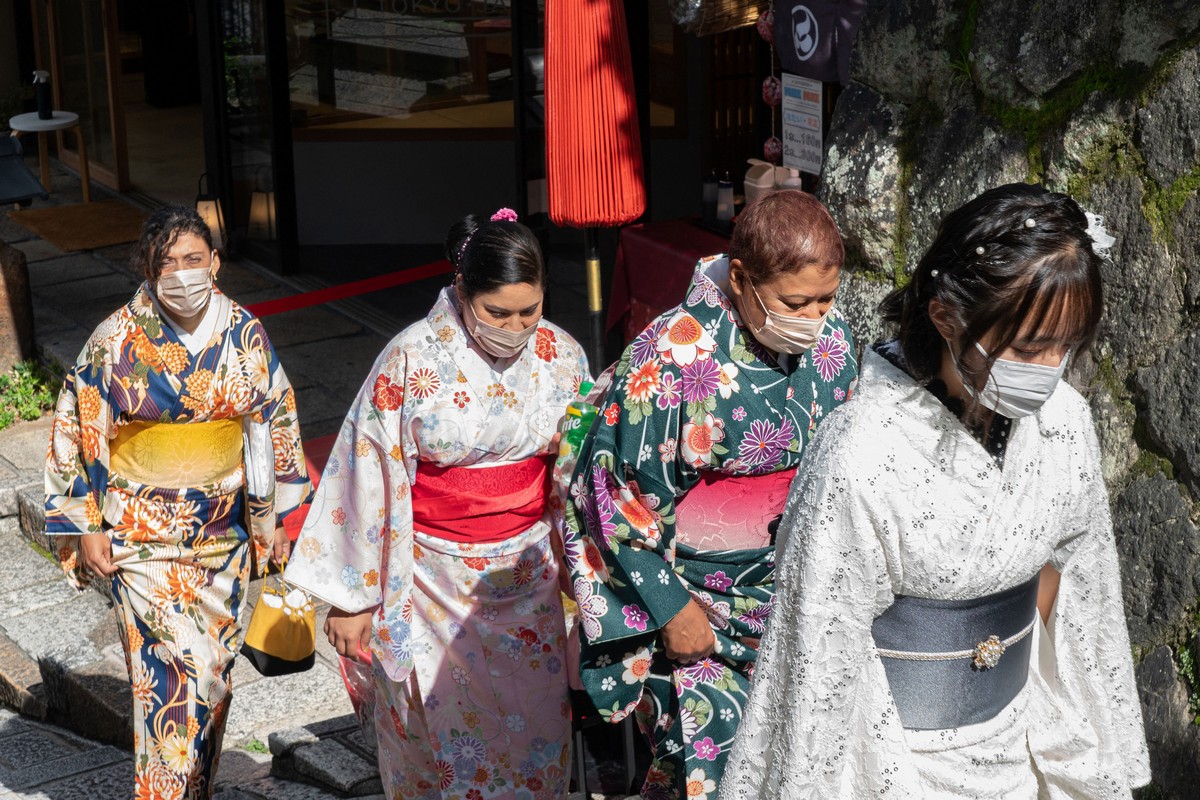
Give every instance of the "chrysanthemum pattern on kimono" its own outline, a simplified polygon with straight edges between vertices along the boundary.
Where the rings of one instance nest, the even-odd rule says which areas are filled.
[[[582,622],[582,681],[603,717],[617,722],[635,711],[656,752],[643,792],[646,797],[710,797],[717,788],[740,716],[757,640],[765,629],[773,597],[773,547],[742,547],[722,536],[688,544],[678,525],[678,503],[706,479],[786,474],[774,493],[779,508],[761,510],[768,520],[782,511],[788,471],[794,469],[822,418],[852,394],[857,372],[854,344],[846,321],[835,306],[814,348],[799,356],[776,356],[763,349],[746,331],[727,293],[729,266],[725,257],[701,261],[684,304],[664,313],[630,344],[618,362],[591,437],[582,450],[570,489],[565,548]],[[691,599],[705,608],[717,637],[717,653],[689,666],[671,662],[662,651],[658,631]]]
[[[231,692],[229,678],[240,632],[237,619],[250,563],[248,540],[253,539],[260,561],[265,560],[273,531],[284,515],[306,501],[311,489],[304,465],[294,394],[260,322],[216,290],[207,313],[216,315],[213,340],[192,354],[158,312],[144,285],[129,303],[100,324],[68,374],[58,400],[46,466],[47,532],[57,538],[59,559],[77,587],[89,579],[78,567],[76,546],[80,534],[107,532],[119,571],[111,580],[134,696],[137,797],[152,798],[207,798]],[[259,492],[246,491],[247,470],[271,476]],[[245,445],[252,439],[265,443],[258,449]]]

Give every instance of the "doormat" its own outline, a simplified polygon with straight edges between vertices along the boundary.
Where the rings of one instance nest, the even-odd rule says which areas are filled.
[[[109,201],[75,204],[49,208],[16,211],[11,214],[11,219],[65,251],[91,250],[138,240],[146,213],[124,202]]]

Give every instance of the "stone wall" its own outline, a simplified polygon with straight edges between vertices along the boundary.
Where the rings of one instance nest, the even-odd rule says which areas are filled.
[[[945,214],[989,187],[1013,181],[1035,181],[1070,195],[1101,216],[1117,239],[1106,273],[1106,314],[1098,346],[1074,361],[1069,378],[1090,398],[1100,435],[1123,565],[1125,598],[1157,783],[1143,797],[1193,797],[1200,780],[1200,688],[1197,684],[1200,655],[1200,502],[1200,140],[1200,4],[1189,0],[1011,0],[991,3],[944,0],[894,0],[869,6],[855,46],[851,79],[834,112],[819,194],[833,212],[847,240],[849,266],[839,300],[864,342],[884,333],[875,305],[919,260]]]

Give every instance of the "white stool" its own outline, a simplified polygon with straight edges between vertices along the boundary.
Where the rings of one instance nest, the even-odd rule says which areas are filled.
[[[54,109],[52,119],[41,119],[35,111],[14,116],[8,121],[14,137],[24,133],[36,133],[38,137],[40,170],[41,183],[48,192],[51,185],[48,155],[47,134],[54,131],[74,129],[76,136],[80,162],[80,171],[83,201],[90,202],[89,172],[85,141],[78,114]]]

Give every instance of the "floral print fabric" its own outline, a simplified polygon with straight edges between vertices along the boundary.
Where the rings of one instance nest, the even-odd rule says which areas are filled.
[[[714,796],[738,721],[757,639],[765,629],[773,598],[773,550],[769,547],[740,551],[696,551],[680,543],[674,504],[706,475],[753,476],[794,469],[820,420],[852,393],[857,373],[853,340],[843,316],[834,308],[815,346],[803,355],[775,359],[748,334],[727,296],[729,260],[716,257],[700,262],[684,304],[663,314],[629,345],[619,361],[571,483],[564,545],[580,613],[582,682],[603,717],[616,723],[636,710],[657,757],[644,791],[654,796],[689,797]],[[691,667],[670,663],[663,654],[658,630],[692,599],[706,609],[718,641],[715,656]]]
[[[760,800],[900,798],[995,800],[1088,798],[1116,800],[1149,780],[1148,758],[1121,596],[1121,583],[1098,447],[1086,400],[1063,381],[1036,415],[1014,420],[1002,466],[935,396],[882,356],[868,352],[857,399],[827,419],[800,466],[779,532],[776,605],[758,657],[752,691],[720,794],[721,800]],[[871,632],[872,622],[900,595],[956,600],[980,597],[1021,584],[1050,562],[1062,575],[1050,622],[1037,624],[1026,686],[1007,708],[990,721],[951,730],[903,730]]]
[[[412,626],[416,668],[406,681],[394,682],[376,666],[377,697],[375,725],[381,769],[389,795],[410,800],[559,800],[566,796],[569,774],[570,713],[564,652],[566,635],[557,579],[559,566],[545,529],[538,529],[495,544],[467,545],[416,533]]]
[[[59,560],[77,587],[89,578],[78,569],[76,546],[80,534],[107,533],[118,570],[111,583],[134,694],[137,797],[169,800],[207,798],[231,692],[229,678],[239,634],[237,618],[249,566],[249,533],[244,521],[249,516],[260,559],[266,557],[270,533],[281,518],[308,498],[311,488],[305,470],[293,393],[260,322],[216,290],[211,301],[220,323],[210,343],[193,356],[158,314],[144,285],[127,305],[105,320],[92,335],[65,381],[57,403],[45,473],[47,533],[57,538]],[[257,425],[272,446],[268,452],[222,454],[213,460],[236,464],[232,472],[205,486],[180,486],[178,464],[165,469],[159,460],[138,457],[138,450],[120,451],[123,460],[136,465],[140,478],[157,477],[153,482],[139,482],[110,469],[110,444],[119,438],[123,426],[151,423],[159,441],[169,443],[172,426],[217,422],[231,419],[246,428]],[[258,495],[246,490],[246,469],[271,474],[273,487]],[[232,448],[242,449],[242,436],[233,437]]]
[[[380,355],[349,414],[332,451],[286,578],[347,612],[375,609],[371,650],[377,673],[393,683],[383,686],[377,713],[388,715],[387,726],[377,721],[381,763],[400,787],[422,786],[413,797],[455,798],[548,797],[558,783],[549,765],[561,758],[569,742],[563,642],[544,620],[563,617],[556,570],[546,561],[551,531],[549,511],[526,532],[481,550],[413,534],[412,491],[423,464],[443,467],[506,466],[548,454],[561,417],[588,371],[584,352],[569,335],[545,319],[515,360],[498,362],[479,348],[463,326],[452,288],[445,289],[427,317],[399,334]],[[515,748],[485,783],[449,782],[438,760],[455,765],[446,755],[456,739],[469,734],[499,753],[507,736]],[[488,665],[505,665],[503,686],[492,693]],[[457,670],[471,677],[471,688],[441,687]],[[391,736],[393,710],[415,741]],[[515,714],[524,718],[527,732],[515,731],[505,720]],[[537,726],[526,718],[535,702],[543,702]],[[524,614],[526,633],[508,633]],[[525,770],[528,758],[538,758],[537,770]],[[538,755],[519,749],[537,741]],[[496,604],[501,595],[516,605]],[[504,595],[503,587],[522,587]]]
[[[135,796],[140,800],[191,800],[210,796],[232,691],[231,674],[239,642],[238,617],[250,568],[248,535],[240,521],[245,502],[238,493],[202,502],[205,526],[194,525],[178,544],[192,555],[182,559],[166,548],[148,548],[114,535],[113,558],[120,568],[110,585],[132,685],[134,709]],[[186,516],[199,504],[194,500],[175,502],[152,491],[147,498],[175,516]]]

